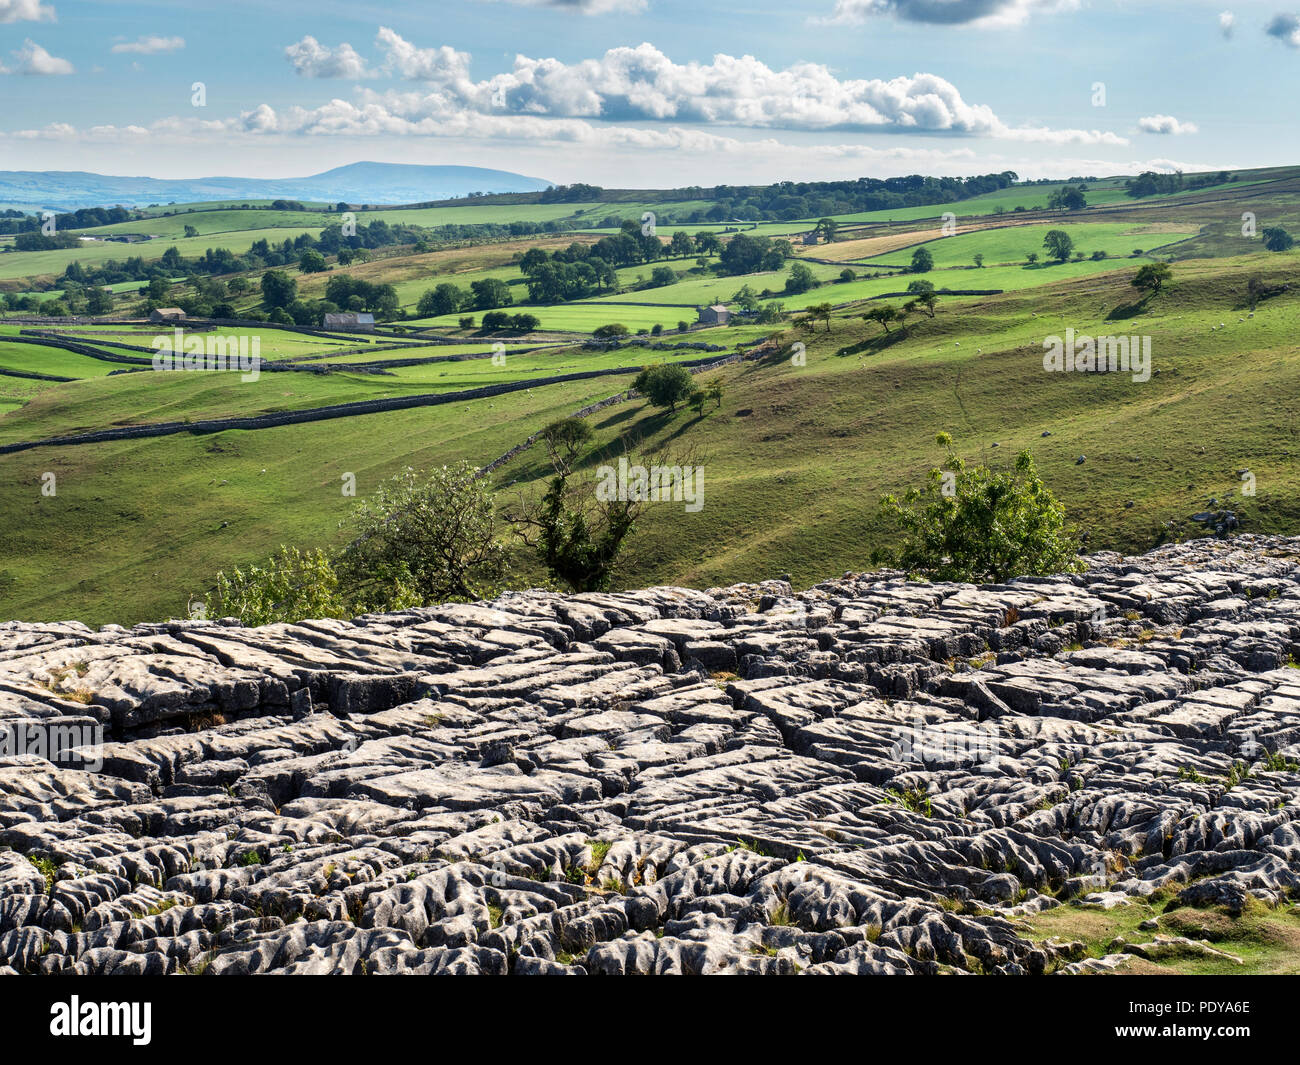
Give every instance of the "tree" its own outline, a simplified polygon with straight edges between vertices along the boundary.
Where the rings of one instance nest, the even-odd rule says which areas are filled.
[[[820,236],[827,244],[833,241],[838,228],[838,224],[834,219],[827,217],[823,217],[817,222],[814,232]]]
[[[1037,252],[1031,252],[1026,255],[1026,260],[1028,264],[1032,265],[1037,263],[1039,259],[1039,256]]]
[[[552,462],[562,461],[566,464],[571,464],[578,454],[590,441],[593,435],[590,425],[585,419],[577,417],[568,417],[553,422],[542,429],[539,435],[552,458]]]
[[[923,279],[916,279],[909,283],[906,290],[908,294],[916,294],[935,291],[935,286],[931,281]]]
[[[677,280],[677,276],[675,272],[671,267],[665,266],[659,266],[652,270],[650,282],[650,287],[663,287],[674,284]]]
[[[627,536],[634,530],[637,516],[647,503],[643,500],[602,498],[591,483],[579,483],[571,465],[556,463],[555,474],[540,502],[530,504],[522,500],[510,519],[522,541],[534,550],[549,573],[573,591],[581,593],[607,590],[612,580],[615,565]]]
[[[1072,238],[1064,230],[1050,230],[1046,235],[1043,242],[1044,247],[1049,253],[1051,257],[1062,263],[1069,259],[1073,251],[1074,246]]]
[[[721,241],[715,233],[706,231],[695,234],[694,239],[695,248],[698,253],[706,256],[719,254],[722,249]]]
[[[890,333],[889,323],[899,321],[900,315],[899,309],[887,303],[873,308],[861,316],[865,321],[874,322],[882,326],[886,334]]]
[[[471,282],[470,288],[472,293],[473,305],[474,310],[488,310],[508,306],[514,302],[508,283],[496,278],[488,278]]]
[[[749,284],[745,284],[733,294],[732,301],[742,310],[748,312],[757,312],[760,306],[760,300],[758,295]]]
[[[1164,284],[1171,279],[1171,269],[1168,263],[1162,262],[1153,262],[1142,266],[1130,283],[1134,287],[1153,296],[1159,293]]]
[[[264,306],[271,310],[286,307],[293,302],[297,295],[297,282],[282,271],[271,270],[262,275],[260,286]]]
[[[531,247],[520,257],[519,264],[521,271],[526,275],[530,275],[543,266],[550,262],[550,257],[546,250],[536,247]]]
[[[792,264],[789,275],[785,283],[785,292],[792,295],[805,292],[819,285],[812,270],[806,263],[796,261]]]
[[[417,306],[417,313],[422,317],[431,317],[455,313],[464,305],[466,298],[465,291],[451,283],[444,282],[427,291],[421,296]]]
[[[1269,250],[1275,252],[1288,251],[1294,244],[1294,239],[1285,229],[1278,227],[1267,227],[1262,230],[1262,236],[1265,247]]]
[[[92,315],[103,315],[111,312],[113,304],[112,294],[106,289],[92,286],[87,293],[87,310]]]
[[[936,293],[932,290],[919,293],[912,302],[917,305],[923,308],[929,317],[933,319],[935,316],[935,310],[938,300]]]
[[[629,330],[627,326],[621,323],[611,323],[596,328],[593,332],[593,337],[600,339],[616,339],[628,335]]]
[[[911,261],[910,269],[912,273],[926,273],[933,269],[934,263],[932,254],[928,248],[921,246],[914,251]]]
[[[487,484],[472,464],[463,461],[457,465],[437,468],[422,476],[411,467],[381,483],[374,494],[358,504],[351,521],[354,534],[337,559],[336,568],[353,601],[363,610],[386,608],[394,601],[413,599],[419,604],[480,599],[494,591],[506,572],[504,548],[496,536],[495,502]]]
[[[204,598],[207,617],[237,617],[244,626],[258,626],[276,623],[295,623],[310,618],[331,618],[343,616],[347,611],[339,590],[339,579],[327,555],[319,549],[305,552],[283,546],[263,565],[217,572],[215,591]]]
[[[976,268],[983,268],[984,260],[984,255],[981,253],[976,253],[973,258],[973,261]]]
[[[821,320],[825,322],[827,332],[830,333],[830,321],[833,310],[832,305],[828,302],[811,306],[807,309],[810,316],[815,320]]]
[[[1048,202],[1049,209],[1056,210],[1078,210],[1087,206],[1084,188],[1076,188],[1069,186],[1064,186],[1049,195]]]
[[[840,281],[844,283],[853,282],[856,278],[856,273],[850,268],[846,268],[841,271],[839,277]]]
[[[721,265],[726,272],[732,274],[741,274],[780,269],[784,263],[785,256],[783,247],[774,243],[770,238],[761,236],[757,237],[742,233],[736,235],[728,242],[721,255]]]
[[[313,249],[306,249],[300,255],[298,264],[300,272],[307,273],[318,273],[327,271],[329,268],[325,258],[320,252]]]
[[[653,407],[667,407],[670,413],[675,412],[677,405],[685,400],[694,388],[692,376],[686,368],[678,364],[663,364],[643,369],[635,379],[633,385],[634,389],[646,398]]]
[[[682,258],[689,257],[695,253],[696,247],[690,235],[684,231],[673,232],[669,247],[670,254],[674,257]]]
[[[951,436],[940,432],[936,440],[948,452],[941,466],[931,470],[925,489],[911,488],[901,501],[889,494],[881,499],[881,514],[902,526],[902,544],[897,553],[875,551],[872,562],[896,565],[934,580],[983,583],[1005,581],[1013,577],[1079,572],[1084,566],[1078,558],[1078,537],[1066,526],[1064,509],[1039,478],[1030,451],[1020,452],[1011,471],[995,471],[981,465],[969,467],[953,452]]]

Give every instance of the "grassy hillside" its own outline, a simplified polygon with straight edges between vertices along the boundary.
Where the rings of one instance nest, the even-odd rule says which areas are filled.
[[[879,496],[920,482],[937,457],[934,432],[948,429],[968,459],[1005,465],[1021,447],[1032,447],[1046,480],[1096,547],[1137,550],[1196,529],[1184,520],[1214,496],[1240,512],[1248,530],[1300,529],[1298,293],[1289,292],[1262,303],[1252,319],[1242,305],[1246,278],[1256,274],[1279,281],[1294,273],[1299,255],[1257,255],[1177,265],[1173,284],[1144,307],[1134,307],[1133,265],[1001,296],[941,304],[935,319],[913,318],[906,332],[885,336],[850,313],[807,337],[807,366],[774,357],[717,370],[728,388],[724,408],[705,416],[660,413],[639,402],[610,407],[590,418],[602,446],[629,440],[688,444],[703,457],[705,507],[693,515],[669,504],[653,507],[639,525],[620,579],[626,585],[671,581],[703,585],[789,573],[801,584],[865,565],[871,548],[892,538],[875,513]],[[329,543],[349,505],[337,489],[343,472],[357,472],[360,493],[403,465],[492,460],[553,418],[620,389],[626,381],[606,379],[463,404],[269,430],[44,449],[0,457],[0,503],[9,519],[0,538],[0,569],[12,575],[0,614],[127,621],[178,613],[218,568],[262,558],[280,542]],[[1120,375],[1051,374],[1042,370],[1043,338],[1071,326],[1080,332],[1150,335],[1156,374],[1145,384]],[[499,486],[536,482],[545,472],[541,453],[529,452],[497,472]],[[83,415],[99,382],[72,385],[88,397],[69,410],[49,410],[40,424],[103,420],[110,410]],[[135,396],[119,413],[149,420],[177,410],[161,391],[152,402]],[[48,469],[58,476],[58,497],[40,497],[40,474]],[[1258,495],[1240,496],[1238,469],[1256,473]],[[521,557],[515,582],[534,583],[542,576]],[[452,364],[448,374],[474,374],[479,364]],[[294,374],[291,392],[316,387]],[[331,399],[352,382],[330,382]],[[228,409],[239,399],[212,396]]]

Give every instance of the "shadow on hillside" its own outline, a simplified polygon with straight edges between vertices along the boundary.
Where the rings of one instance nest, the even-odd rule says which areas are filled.
[[[638,408],[642,416],[637,428],[626,427],[620,430],[611,449],[605,449],[609,453],[615,455],[626,453],[628,448],[637,449],[643,440],[656,436],[679,414],[684,412],[684,407],[673,413],[666,409],[649,407]],[[637,413],[636,408],[629,413]]]
[[[685,419],[671,432],[664,436],[661,446],[666,447],[684,435],[687,431],[708,418],[714,412],[710,410],[709,414],[695,414]]]
[[[1112,309],[1107,316],[1107,320],[1114,321],[1131,319],[1138,316],[1146,311],[1150,300],[1150,295],[1130,304],[1121,304]]]
[[[901,341],[907,338],[909,334],[906,328],[896,329],[887,334],[881,334],[855,344],[845,346],[838,349],[835,354],[842,357],[865,354],[879,354]]]
[[[603,429],[613,427],[629,421],[643,408],[629,402],[614,407],[612,414],[595,424],[597,428]]]

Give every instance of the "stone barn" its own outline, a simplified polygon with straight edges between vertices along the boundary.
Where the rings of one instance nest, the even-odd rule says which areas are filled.
[[[706,325],[727,325],[730,315],[730,311],[725,305],[717,304],[702,308],[698,312],[698,323]]]
[[[186,320],[187,316],[182,309],[174,307],[156,308],[150,313],[149,320],[153,323],[165,323],[182,322]]]
[[[342,312],[338,313],[326,313],[323,320],[323,328],[327,330],[371,332],[375,330],[375,321],[372,313],[364,312]]]

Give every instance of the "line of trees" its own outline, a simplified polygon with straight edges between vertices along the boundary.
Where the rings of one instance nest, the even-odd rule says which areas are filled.
[[[1189,178],[1179,171],[1169,174],[1146,171],[1125,182],[1126,195],[1133,198],[1139,198],[1160,195],[1168,195],[1186,190],[1193,190],[1233,182],[1237,178],[1226,170],[1212,173],[1195,175]]]
[[[768,186],[737,187],[722,185],[711,189],[689,188],[674,191],[673,196],[715,200],[712,205],[680,216],[679,220],[688,223],[722,222],[737,219],[758,221],[824,217],[839,214],[948,203],[1009,187],[1019,179],[1013,171],[965,178],[933,177],[918,175],[883,179],[865,178],[847,181],[823,182],[781,182]]]

